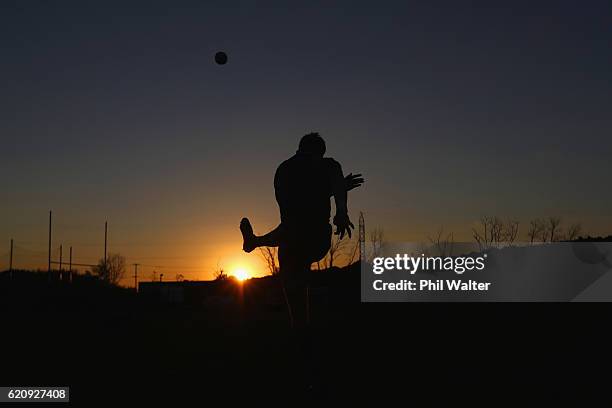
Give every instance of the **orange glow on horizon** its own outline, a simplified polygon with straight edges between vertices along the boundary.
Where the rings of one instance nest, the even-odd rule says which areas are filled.
[[[251,277],[249,273],[246,269],[242,268],[238,268],[233,272],[233,276],[238,280],[242,282],[250,278]]]

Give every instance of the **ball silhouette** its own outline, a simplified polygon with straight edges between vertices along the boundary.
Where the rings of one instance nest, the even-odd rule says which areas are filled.
[[[215,54],[215,62],[219,65],[223,65],[227,63],[228,59],[227,54],[224,52],[220,51]]]

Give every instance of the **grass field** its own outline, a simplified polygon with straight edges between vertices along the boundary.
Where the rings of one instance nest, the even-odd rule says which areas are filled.
[[[161,402],[173,406],[194,406],[221,399],[229,406],[260,403],[287,406],[362,403],[374,407],[383,401],[398,400],[418,406],[449,406],[461,401],[481,401],[495,405],[515,400],[525,405],[572,401],[581,402],[595,395],[606,378],[597,373],[596,367],[608,367],[607,322],[612,308],[606,304],[593,305],[547,304],[360,304],[359,299],[359,278],[357,269],[345,269],[318,273],[313,291],[313,324],[318,390],[310,393],[305,390],[282,303],[268,292],[245,288],[242,301],[211,305],[173,305],[140,297],[131,290],[104,285],[91,278],[69,284],[47,281],[46,274],[21,272],[11,281],[6,273],[1,276],[2,366],[0,383],[8,385],[70,385],[72,403],[79,406],[122,403],[134,406]]]

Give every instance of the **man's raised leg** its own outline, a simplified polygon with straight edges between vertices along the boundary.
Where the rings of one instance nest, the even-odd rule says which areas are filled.
[[[243,218],[240,224],[240,228],[243,238],[243,250],[248,253],[259,247],[278,247],[282,238],[282,229],[281,225],[277,226],[276,228],[264,235],[260,236],[255,235],[249,220],[247,218]]]

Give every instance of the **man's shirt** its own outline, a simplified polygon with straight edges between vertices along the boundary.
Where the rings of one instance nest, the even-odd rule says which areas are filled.
[[[318,156],[297,153],[281,164],[276,171],[274,182],[276,199],[279,205],[282,224],[290,227],[294,226],[307,228],[311,224],[317,225],[329,224],[331,210],[330,197],[332,193],[332,177],[335,173],[342,178],[342,170],[340,164],[332,158],[322,158]]]

